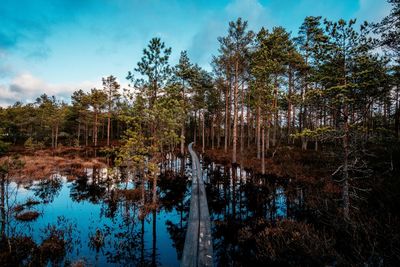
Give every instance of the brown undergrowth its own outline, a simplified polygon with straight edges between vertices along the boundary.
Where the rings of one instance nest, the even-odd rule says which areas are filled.
[[[331,153],[325,153],[310,150],[304,151],[300,149],[289,147],[280,147],[272,149],[266,153],[265,164],[265,177],[273,177],[284,182],[289,181],[294,189],[298,186],[304,188],[309,192],[313,192],[307,199],[307,204],[311,207],[318,209],[326,198],[337,199],[341,198],[341,189],[340,184],[334,181],[332,174],[337,166],[335,165],[336,155]],[[237,164],[257,176],[261,176],[261,159],[257,159],[256,154],[256,148],[245,150],[242,154],[238,151],[237,158]],[[212,161],[227,166],[232,166],[231,162],[232,156],[232,150],[228,150],[226,154],[223,149],[207,149],[204,154]]]
[[[305,151],[287,146],[269,150],[266,154],[265,161],[265,174],[275,176],[279,178],[289,178],[294,179],[299,182],[310,182],[314,183],[321,179],[330,177],[335,167],[334,163],[336,155],[308,150]],[[257,159],[256,152],[256,148],[251,149],[246,149],[243,153],[237,152],[237,163],[245,169],[257,174],[261,174],[261,159]],[[226,166],[230,166],[232,161],[232,150],[230,149],[226,152],[222,149],[206,149],[205,155],[215,162]]]
[[[47,178],[52,174],[59,172],[72,175],[73,176],[83,174],[86,168],[101,168],[107,166],[104,159],[99,157],[87,158],[82,156],[82,149],[76,148],[70,148],[65,147],[55,150],[48,149],[35,151],[21,151],[21,154],[16,154],[12,151],[7,155],[0,158],[0,165],[7,165],[9,162],[17,160],[20,162],[19,167],[15,166],[8,168],[9,175],[13,180],[23,181],[43,179]]]
[[[365,163],[364,169],[360,167],[351,169],[349,184],[351,189],[350,200],[351,206],[349,219],[343,216],[340,174],[333,175],[342,161],[336,147],[330,147],[323,152],[315,151],[304,151],[295,148],[281,147],[268,152],[266,160],[266,176],[260,175],[262,161],[256,158],[256,149],[247,151],[241,155],[238,153],[238,164],[249,170],[255,175],[273,183],[275,179],[290,180],[286,188],[288,203],[295,203],[290,198],[292,188],[296,194],[298,188],[302,188],[302,202],[295,214],[295,219],[262,220],[235,226],[232,222],[225,223],[227,231],[237,238],[238,252],[232,257],[237,266],[260,266],[264,265],[287,266],[397,266],[400,261],[400,236],[398,232],[400,222],[398,208],[400,201],[399,194],[400,190],[399,173],[400,146],[389,148],[384,147],[368,147],[368,153],[358,153],[359,161]],[[231,151],[207,150],[205,154],[212,161],[231,167]],[[295,193],[293,198],[299,198]]]

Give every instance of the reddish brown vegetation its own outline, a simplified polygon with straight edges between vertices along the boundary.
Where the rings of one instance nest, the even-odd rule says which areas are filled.
[[[138,201],[140,200],[142,196],[142,192],[141,189],[137,188],[138,189],[121,189],[117,190],[117,193],[119,197],[123,197],[128,201],[134,201],[132,202]]]
[[[20,213],[19,213],[14,217],[18,220],[23,221],[32,221],[36,219],[37,219],[40,214],[38,212],[34,211],[25,211]]]
[[[262,220],[256,221],[254,227],[245,227],[240,230],[239,235],[240,245],[245,256],[249,253],[250,242],[255,249],[254,253],[255,257],[247,260],[251,260],[244,265],[251,263],[255,266],[261,263],[278,264],[289,265],[293,266],[301,263],[307,266],[322,266],[334,258],[335,253],[334,248],[334,240],[328,236],[317,232],[311,225],[305,223],[290,221],[279,221],[273,225],[269,222]]]
[[[45,150],[41,150],[31,153],[25,150],[23,154],[18,158],[23,164],[22,168],[10,169],[10,176],[16,180],[34,180],[47,178],[56,172],[70,173],[74,176],[83,174],[86,168],[99,168],[107,166],[100,158],[90,158],[90,159],[79,156],[83,150],[76,148],[68,148],[64,147],[54,150],[47,149]],[[10,159],[9,156],[0,157],[0,164]]]
[[[340,188],[336,184],[332,183],[331,174],[333,170],[334,155],[328,154],[322,154],[321,152],[309,151],[305,151],[293,148],[285,147],[281,147],[269,152],[265,159],[266,171],[266,175],[271,175],[280,178],[288,178],[292,179],[292,182],[302,184],[316,184],[324,180],[323,190],[330,193],[340,193]],[[255,174],[261,174],[261,159],[256,159],[255,149],[251,150],[247,150],[242,154],[238,153],[238,161],[239,165]],[[205,151],[206,156],[215,162],[227,166],[231,166],[231,151],[225,152],[221,149],[209,149]]]

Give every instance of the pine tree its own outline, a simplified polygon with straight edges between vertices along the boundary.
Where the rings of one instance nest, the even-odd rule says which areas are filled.
[[[94,88],[93,88],[88,96],[89,105],[92,107],[93,111],[93,141],[94,146],[97,146],[98,142],[98,122],[101,112],[104,108],[107,101],[107,95],[101,90]]]
[[[308,96],[313,95],[312,91],[318,87],[318,83],[321,78],[319,76],[319,69],[324,56],[328,52],[326,51],[327,45],[327,37],[322,28],[320,15],[317,17],[309,16],[304,19],[304,21],[300,27],[299,36],[294,39],[298,45],[304,59],[304,64],[302,72],[303,78],[301,93],[301,102],[300,109],[299,128],[300,134],[296,135],[301,137],[302,145],[302,149],[306,151],[308,142],[310,130],[317,127],[313,124],[314,118],[321,107],[318,103],[312,103]],[[317,148],[317,139],[315,139],[315,148]],[[319,107],[316,109],[312,107]]]
[[[234,88],[233,93],[233,140],[232,163],[236,163],[237,152],[238,128],[238,113],[239,85],[240,79],[244,72],[246,64],[245,60],[248,60],[250,46],[253,40],[254,35],[252,31],[247,30],[248,25],[247,21],[243,21],[239,17],[235,22],[233,21],[229,22],[228,34],[227,36],[219,39],[221,47],[219,50],[223,52],[223,56],[229,58],[226,61],[232,64],[233,78],[234,79],[233,84]]]
[[[192,78],[193,72],[192,68],[193,68],[192,64],[191,64],[186,51],[182,51],[180,56],[179,63],[175,66],[174,73],[181,87],[181,99],[183,108],[184,118],[182,124],[181,130],[181,134],[180,139],[181,137],[180,151],[182,155],[184,155],[185,137],[185,132],[186,114],[188,109],[187,106],[186,96],[190,79]]]
[[[115,101],[120,97],[119,90],[120,86],[115,77],[112,75],[102,79],[103,86],[103,90],[107,97],[106,105],[107,107],[107,146],[110,146],[110,142],[111,122],[111,116],[113,109],[115,105]]]
[[[88,94],[84,93],[82,89],[81,89],[77,91],[74,91],[72,97],[71,95],[71,99],[73,110],[73,111],[77,113],[78,118],[77,119],[78,123],[77,130],[77,142],[79,146],[80,144],[80,139],[81,133],[82,123],[84,124],[85,136],[85,145],[88,146],[89,123],[89,98]]]

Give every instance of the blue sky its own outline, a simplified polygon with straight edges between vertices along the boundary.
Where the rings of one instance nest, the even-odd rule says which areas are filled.
[[[390,12],[390,7],[385,0],[233,0],[229,1],[183,0],[0,0],[0,106],[6,106],[17,101],[27,102],[32,101],[42,93],[56,96],[68,102],[73,91],[80,88],[86,91],[93,87],[101,87],[101,77],[115,75],[123,86],[127,86],[126,75],[129,70],[133,70],[142,55],[142,50],[152,37],[159,37],[172,49],[171,64],[176,64],[181,50],[187,50],[192,61],[208,69],[212,55],[217,53],[218,43],[216,37],[226,35],[228,22],[239,17],[249,20],[250,29],[257,30],[261,27],[283,26],[296,35],[305,15],[320,15],[331,20],[356,18],[360,21],[378,21]]]

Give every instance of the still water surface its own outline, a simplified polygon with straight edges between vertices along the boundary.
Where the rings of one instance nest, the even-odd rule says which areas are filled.
[[[28,222],[18,221],[14,217],[10,218],[8,236],[30,236],[38,244],[43,241],[51,226],[65,231],[68,244],[65,254],[53,263],[63,264],[83,260],[87,264],[98,266],[136,266],[140,265],[179,266],[184,243],[190,199],[190,162],[188,158],[185,162],[185,171],[182,175],[178,160],[170,164],[167,173],[159,177],[158,188],[159,205],[156,212],[149,211],[143,216],[140,197],[123,195],[116,193],[141,188],[140,182],[128,174],[122,174],[117,169],[85,170],[83,175],[72,177],[57,173],[48,179],[27,184],[17,184],[13,182],[9,184],[9,207],[23,204],[25,210],[39,211],[40,215],[36,220]],[[264,178],[253,177],[251,173],[239,168],[226,167],[212,162],[202,161],[213,233],[214,259],[215,265],[231,265],[237,260],[235,255],[238,242],[238,231],[258,218],[276,220],[293,217],[291,210],[301,202],[297,195],[288,203],[286,187]],[[151,185],[146,183],[147,199],[151,199]],[[33,200],[41,203],[34,205],[25,205]],[[94,240],[102,240],[101,245],[96,246]]]

